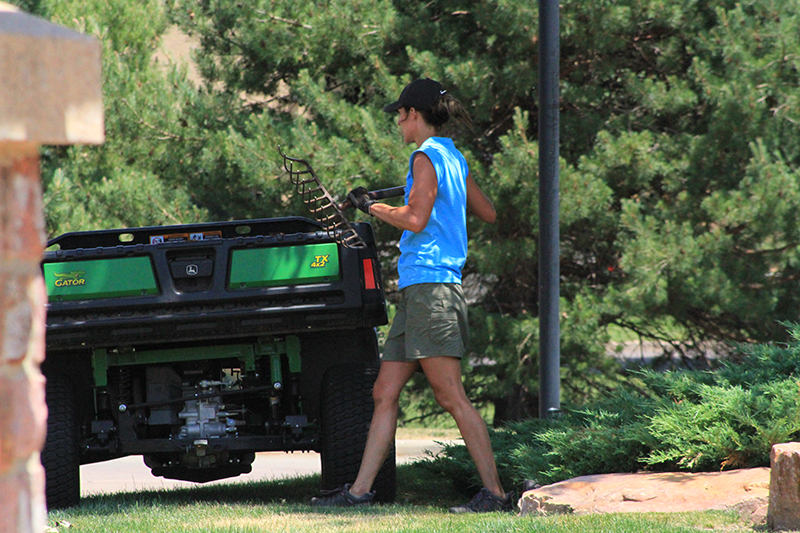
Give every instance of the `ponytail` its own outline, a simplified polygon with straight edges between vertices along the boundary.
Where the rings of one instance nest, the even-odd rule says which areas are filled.
[[[471,131],[474,125],[469,114],[460,101],[448,93],[443,93],[430,110],[426,110],[420,111],[425,122],[435,128],[437,132],[441,130],[446,123],[452,118],[458,125],[464,126]]]

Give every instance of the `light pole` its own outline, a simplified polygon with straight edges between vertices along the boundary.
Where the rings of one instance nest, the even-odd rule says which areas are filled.
[[[539,209],[540,216],[539,253],[539,288],[540,351],[539,382],[540,389],[539,410],[540,418],[554,417],[560,415],[560,358],[559,291],[560,273],[559,250],[559,18],[559,0],[540,0],[539,7]]]

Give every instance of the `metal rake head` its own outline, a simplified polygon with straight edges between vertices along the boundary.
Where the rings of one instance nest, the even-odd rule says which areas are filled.
[[[363,248],[367,246],[346,218],[331,195],[319,180],[310,164],[305,160],[286,156],[279,146],[279,151],[283,159],[284,167],[302,200],[316,220],[321,224],[330,237],[343,246],[350,248]]]

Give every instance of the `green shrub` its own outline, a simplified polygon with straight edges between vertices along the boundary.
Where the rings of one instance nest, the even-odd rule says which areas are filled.
[[[643,461],[649,465],[696,470],[712,470],[745,467],[768,466],[771,446],[776,443],[789,441],[797,437],[800,430],[800,414],[798,410],[798,385],[795,379],[789,378],[746,388],[740,385],[698,386],[699,400],[694,402],[684,400],[663,406],[650,422],[650,431],[660,442]]]
[[[714,371],[679,371],[661,372],[641,370],[634,373],[627,385],[611,393],[603,400],[584,406],[564,409],[562,417],[556,420],[530,420],[514,423],[490,432],[501,477],[508,486],[519,486],[529,479],[544,484],[583,475],[644,470],[668,470],[712,471],[769,465],[769,454],[773,444],[800,439],[800,325],[789,324],[793,342],[783,345],[739,346],[736,356],[721,362]],[[426,467],[452,479],[467,492],[481,483],[464,446],[454,445],[445,448],[442,454],[426,463]]]

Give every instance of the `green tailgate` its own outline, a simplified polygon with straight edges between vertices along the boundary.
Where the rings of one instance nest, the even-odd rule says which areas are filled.
[[[232,251],[229,285],[232,289],[285,285],[295,285],[340,280],[338,249],[337,243],[327,243],[299,246],[241,249]]]
[[[61,301],[147,295],[159,294],[158,288],[149,257],[127,257],[97,260],[60,262],[56,263],[45,263],[43,268],[48,297],[52,300]]]

